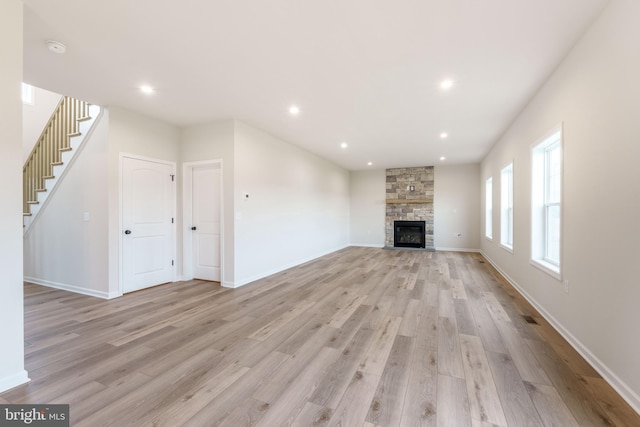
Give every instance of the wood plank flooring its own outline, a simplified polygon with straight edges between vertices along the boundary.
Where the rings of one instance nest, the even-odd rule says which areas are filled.
[[[68,403],[73,426],[371,426],[640,426],[640,417],[549,325],[479,254],[441,252],[393,251],[369,248],[348,248],[238,289],[225,289],[212,282],[193,281],[168,284],[107,301],[25,283],[25,359],[31,382],[0,395],[0,403]]]

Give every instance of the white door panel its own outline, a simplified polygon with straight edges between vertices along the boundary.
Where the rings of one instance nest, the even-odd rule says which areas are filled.
[[[129,292],[172,281],[173,277],[173,229],[172,220],[175,194],[172,179],[173,169],[171,165],[149,161],[124,157],[122,176],[122,200],[123,250],[122,263],[123,293]]]
[[[192,174],[193,192],[192,220],[193,246],[194,277],[199,279],[215,281],[220,281],[220,230],[221,226],[220,215],[220,198],[221,170],[212,165],[193,168]]]

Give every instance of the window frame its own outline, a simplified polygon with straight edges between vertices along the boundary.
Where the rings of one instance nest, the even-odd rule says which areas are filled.
[[[563,176],[564,155],[563,151],[564,143],[563,127],[560,123],[531,147],[532,162],[531,181],[532,188],[531,197],[531,252],[530,263],[558,280],[562,280],[563,217],[563,199],[564,181]],[[554,249],[558,253],[557,260],[550,256],[550,235],[551,225],[549,217],[551,209],[558,209],[558,230],[557,245]],[[558,164],[554,175],[550,166],[551,154],[558,149]],[[552,179],[557,179],[556,184],[558,188],[556,192],[557,200],[550,199]]]
[[[500,191],[501,195],[500,214],[501,214],[500,221],[500,239],[501,247],[510,252],[513,253],[513,249],[514,231],[513,227],[514,217],[514,206],[513,199],[514,195],[513,186],[513,161],[501,169],[501,187]]]
[[[34,105],[35,101],[35,94],[34,87],[31,85],[27,84],[23,82],[21,86],[21,93],[22,103],[25,105]]]
[[[492,175],[485,180],[485,227],[484,235],[485,233],[485,238],[491,241],[493,240],[493,184]]]

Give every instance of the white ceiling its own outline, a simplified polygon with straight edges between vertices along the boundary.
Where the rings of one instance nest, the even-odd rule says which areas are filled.
[[[279,138],[305,148],[348,169],[381,168],[439,164],[443,155],[447,164],[479,162],[609,0],[111,0],[24,0],[24,80],[30,84],[106,106],[120,106],[180,126],[234,118],[265,130]],[[68,45],[63,56],[47,51],[45,43],[50,38]],[[438,84],[446,77],[456,81],[452,90],[443,93]],[[157,89],[152,96],[143,95],[137,88],[146,83]],[[302,111],[295,119],[287,111],[294,102]],[[450,136],[444,141],[438,137],[443,130]],[[343,140],[350,145],[345,151],[339,147]]]

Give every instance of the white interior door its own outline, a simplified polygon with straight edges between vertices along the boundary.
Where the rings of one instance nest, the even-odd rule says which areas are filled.
[[[122,167],[122,261],[122,283],[123,293],[129,292],[172,281],[173,277],[173,209],[175,202],[175,195],[173,177],[174,173],[172,165],[132,158],[124,157]]]
[[[220,207],[221,191],[221,169],[216,165],[208,165],[192,168],[192,218],[193,266],[194,278],[220,282],[220,249],[221,219]]]

